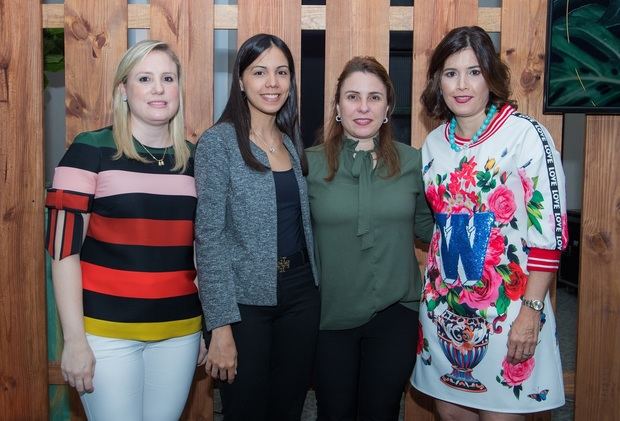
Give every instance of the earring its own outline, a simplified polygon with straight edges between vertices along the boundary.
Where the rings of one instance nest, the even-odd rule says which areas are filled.
[[[384,124],[388,123],[389,120],[387,116],[386,116],[383,121],[383,125]]]
[[[341,122],[342,120],[342,119],[340,115],[336,115],[335,119],[336,121],[337,122]]]
[[[122,96],[122,100],[123,102],[127,102],[128,98],[127,100],[127,96]]]

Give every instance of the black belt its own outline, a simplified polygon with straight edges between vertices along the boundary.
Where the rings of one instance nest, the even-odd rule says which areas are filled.
[[[278,257],[277,264],[277,271],[280,273],[284,273],[288,271],[304,265],[308,263],[309,259],[308,255],[307,248],[303,248],[303,249],[291,255]]]

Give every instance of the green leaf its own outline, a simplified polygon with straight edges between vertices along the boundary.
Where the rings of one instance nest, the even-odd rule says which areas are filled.
[[[499,289],[499,293],[495,306],[497,310],[498,315],[502,315],[506,313],[507,309],[510,304],[510,300],[505,294],[504,286],[502,284]]]
[[[447,295],[447,302],[453,311],[455,313],[462,316],[467,316],[467,313],[463,307],[459,302],[459,296],[452,290],[450,290]]]
[[[598,23],[606,11],[603,5],[590,3],[574,9],[568,17],[568,26],[565,15],[561,15],[552,22],[551,34],[554,53],[551,57],[549,71],[550,76],[548,93],[549,103],[558,106],[601,106],[617,104],[620,99],[620,40],[614,33]]]
[[[530,201],[538,204],[538,203],[542,203],[544,200],[544,198],[540,191],[536,190],[535,190]]]
[[[429,300],[431,301],[427,301],[427,310],[430,312],[435,311],[433,310],[437,307],[438,303],[436,300]]]
[[[542,229],[540,224],[539,219],[542,219],[542,215],[540,215],[540,212],[537,213],[541,216],[538,217],[534,213],[532,210],[531,212],[528,204],[527,215],[528,213],[528,220],[530,224],[527,226],[533,226],[538,232],[542,234]]]

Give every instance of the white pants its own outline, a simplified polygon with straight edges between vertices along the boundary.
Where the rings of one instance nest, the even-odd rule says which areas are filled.
[[[201,334],[198,332],[191,335],[159,341],[147,342],[101,337],[87,334],[87,339],[94,353],[96,361],[93,383],[94,392],[81,394],[81,398],[88,420],[95,421],[170,421],[179,419],[184,408],[195,370]]]

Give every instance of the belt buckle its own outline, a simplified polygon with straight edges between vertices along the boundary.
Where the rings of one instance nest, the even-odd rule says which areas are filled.
[[[280,257],[278,260],[277,264],[278,272],[283,273],[290,268],[290,260],[286,257]]]

